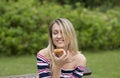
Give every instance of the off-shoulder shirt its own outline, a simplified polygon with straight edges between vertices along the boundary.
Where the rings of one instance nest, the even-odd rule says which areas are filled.
[[[41,54],[37,54],[37,65],[39,78],[52,78],[50,68],[50,60],[46,58],[42,55]],[[70,70],[61,69],[61,73],[60,78],[82,78],[84,70],[85,70],[85,67],[79,66],[75,67],[74,69]]]

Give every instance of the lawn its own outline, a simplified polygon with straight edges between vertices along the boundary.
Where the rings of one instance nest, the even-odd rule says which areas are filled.
[[[29,55],[25,56],[21,56],[7,57],[0,57],[0,76],[4,76],[17,75],[23,74],[36,73],[37,71],[36,61],[36,57],[34,55],[30,56]]]
[[[87,58],[87,64],[88,62],[87,66],[91,68],[92,72],[93,77],[94,75],[94,78],[119,78],[120,76],[120,69],[119,65],[120,67],[120,61],[119,63],[120,57],[120,50],[115,50],[113,51],[83,51],[84,54]],[[7,57],[0,57],[0,76],[18,75],[23,74],[37,73],[36,61],[36,57],[34,55],[30,56],[29,55],[25,56],[21,56]]]
[[[88,67],[90,67],[93,73],[91,74],[95,77],[93,78],[120,78],[120,50],[116,50],[112,51],[97,51],[91,52],[93,51],[88,51],[84,53],[87,58],[88,62]]]

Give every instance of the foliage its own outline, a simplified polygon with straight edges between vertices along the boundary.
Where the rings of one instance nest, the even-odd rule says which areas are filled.
[[[45,1],[49,3],[49,2],[53,2],[63,5],[68,4],[73,6],[74,8],[75,6],[75,4],[79,2],[82,3],[82,4],[84,7],[92,9],[98,7],[102,6],[106,7],[106,6],[110,8],[114,7],[115,6],[119,6],[120,5],[120,1],[118,0],[40,0],[42,1],[46,2]]]
[[[68,18],[72,22],[75,27],[78,38],[79,49],[115,49],[120,47],[120,38],[119,34],[120,30],[120,24],[118,20],[120,20],[119,9],[117,8],[108,10],[104,12],[100,12],[99,9],[93,10],[95,11],[89,11],[91,10],[84,8],[80,3],[76,3],[75,6],[77,7],[73,9],[70,5],[62,5],[64,6],[57,5],[53,3],[47,3],[43,5],[37,0],[24,0],[24,2],[21,0],[1,0],[0,3],[0,50],[1,54],[10,55],[32,54],[36,54],[39,50],[47,46],[48,42],[48,38],[47,31],[49,25],[51,21],[57,18],[62,17]]]
[[[40,4],[36,5],[38,3],[33,0],[28,0],[30,1],[25,0],[25,2],[19,0],[19,2],[9,1],[11,2],[3,2],[3,4],[5,4],[0,6],[3,7],[5,5],[5,8],[1,9],[4,11],[0,16],[1,17],[0,20],[1,29],[0,30],[0,48],[1,51],[0,52],[5,54],[9,55],[13,54],[14,55],[28,54],[29,53],[33,54],[38,51],[38,49],[42,48],[44,46],[40,44],[42,44],[46,45],[47,43],[47,37],[45,32],[47,31],[41,29],[43,28],[47,29],[43,26],[47,24],[42,23],[47,20],[42,19],[42,15],[40,13],[38,9],[39,9],[39,5]],[[2,4],[2,2],[0,3]]]

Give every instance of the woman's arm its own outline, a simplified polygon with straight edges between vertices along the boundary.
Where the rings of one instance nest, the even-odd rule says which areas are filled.
[[[60,78],[61,73],[61,69],[65,63],[66,64],[68,62],[69,52],[68,51],[66,52],[64,51],[62,56],[60,57],[55,56],[55,54],[53,53],[54,65],[52,72],[54,72],[52,74],[52,78]]]
[[[56,66],[54,66],[53,71],[52,78],[60,78],[61,72],[61,68],[60,68]]]
[[[51,78],[50,64],[49,60],[44,57],[44,56],[39,53],[37,55],[37,65],[39,78],[48,77],[46,78]]]
[[[76,55],[75,59],[76,61],[76,68],[73,72],[73,76],[76,78],[82,78],[83,74],[85,70],[87,61],[85,56],[84,55],[80,53],[81,54]]]

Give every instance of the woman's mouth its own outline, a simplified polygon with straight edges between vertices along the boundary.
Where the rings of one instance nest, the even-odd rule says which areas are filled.
[[[63,40],[57,40],[58,43],[63,43],[65,41]]]

